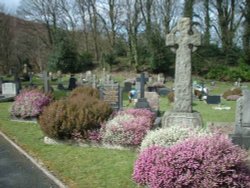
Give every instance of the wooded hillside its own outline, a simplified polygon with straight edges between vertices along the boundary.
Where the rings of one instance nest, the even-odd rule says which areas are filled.
[[[94,66],[102,67],[107,66],[111,67],[116,66],[137,71],[163,72],[165,74],[173,74],[174,55],[165,45],[165,36],[173,27],[181,16],[191,17],[194,24],[202,34],[202,46],[193,55],[193,74],[205,76],[212,79],[233,80],[240,77],[244,80],[250,80],[250,75],[248,71],[250,63],[250,2],[246,0],[130,0],[46,0],[22,0],[17,14],[18,18],[1,15],[2,18],[0,22],[1,29],[0,64],[3,72],[7,73],[11,66],[21,66],[25,63],[32,65],[33,70],[40,71],[45,68],[52,71],[61,70],[65,72],[75,72],[84,71]]]

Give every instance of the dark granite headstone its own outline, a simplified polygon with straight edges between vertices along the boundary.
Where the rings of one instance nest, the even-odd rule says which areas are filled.
[[[120,87],[120,85],[116,83],[111,83],[113,84],[106,84],[102,85],[99,89],[100,92],[100,96],[102,100],[107,102],[108,103],[109,103],[112,108],[112,109],[117,111],[121,109],[122,109],[123,104],[122,103],[123,99],[122,98],[122,93]]]
[[[157,88],[154,86],[148,86],[147,89],[148,92],[157,92]]]
[[[221,102],[221,97],[219,96],[207,96],[206,102],[208,103],[206,104],[220,104]]]
[[[68,90],[72,90],[76,88],[77,86],[76,82],[78,81],[76,79],[72,74],[69,80]]]
[[[166,88],[158,88],[158,94],[161,96],[166,96],[172,91],[170,89]]]
[[[132,83],[130,82],[124,82],[124,86],[123,91],[125,92],[129,92],[132,88]]]
[[[137,77],[137,81],[140,81],[140,97],[135,105],[136,108],[149,108],[150,110],[150,106],[147,100],[144,95],[145,95],[145,85],[148,80],[148,79],[145,78],[145,74],[143,73],[142,72],[139,80]]]
[[[58,83],[57,88],[59,90],[66,90],[62,83]]]

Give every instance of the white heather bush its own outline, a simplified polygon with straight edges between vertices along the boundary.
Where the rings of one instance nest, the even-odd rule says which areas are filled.
[[[149,147],[153,146],[157,146],[168,147],[173,145],[176,143],[184,140],[191,137],[197,137],[208,134],[208,131],[206,131],[200,128],[190,128],[182,126],[172,126],[168,127],[154,130],[148,132],[141,144],[141,151]]]
[[[123,122],[129,122],[136,118],[134,118],[134,116],[128,114],[124,114],[122,115],[118,115],[116,116],[105,124],[105,128],[102,129],[102,139],[104,143],[117,144],[121,145],[122,144],[125,142],[131,142],[131,138],[126,138],[128,137],[124,136],[125,132],[122,125]]]
[[[153,120],[154,120],[154,116],[152,112],[148,110],[144,109],[126,109],[128,110],[121,111],[117,113],[113,119],[109,120],[106,124],[102,125],[102,127],[101,134],[103,143],[107,144],[125,146],[136,146],[140,145],[141,141],[152,126]]]
[[[46,94],[41,91],[37,90],[23,90],[20,94],[16,96],[15,100],[11,108],[11,113],[12,115],[17,117],[22,118],[36,117],[40,115],[43,110],[45,106],[47,106],[52,102],[52,98],[51,96]]]

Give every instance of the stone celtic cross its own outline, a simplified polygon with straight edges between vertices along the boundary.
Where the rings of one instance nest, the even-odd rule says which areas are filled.
[[[201,35],[192,27],[190,18],[181,18],[173,29],[166,37],[166,45],[170,47],[176,53],[175,74],[175,79],[174,83],[175,93],[174,112],[192,112],[192,90],[191,67],[191,52],[195,51],[201,43]]]

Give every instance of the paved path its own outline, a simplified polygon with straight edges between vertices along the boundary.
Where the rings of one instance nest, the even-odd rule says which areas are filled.
[[[29,160],[0,135],[0,188],[54,188],[59,186],[54,183],[54,182],[50,179],[39,169]]]

